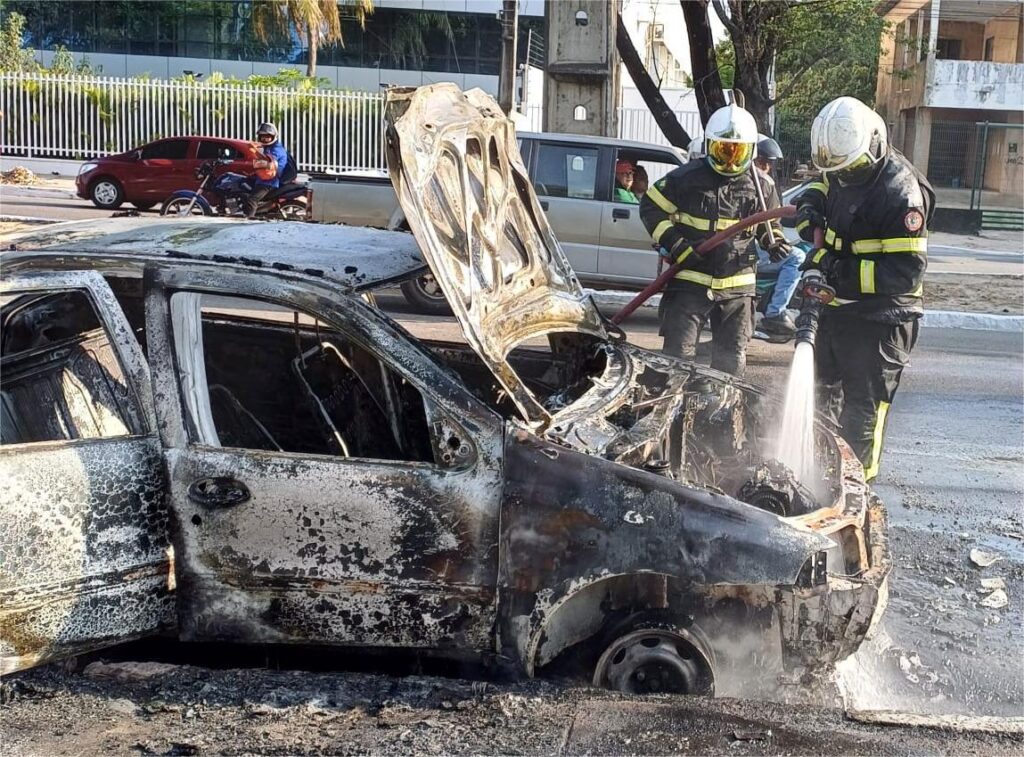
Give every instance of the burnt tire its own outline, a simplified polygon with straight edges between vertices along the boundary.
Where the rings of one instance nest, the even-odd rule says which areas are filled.
[[[676,623],[640,616],[612,629],[606,637],[611,639],[596,662],[592,683],[597,686],[631,694],[669,693],[710,696],[714,694],[714,656],[702,633],[692,624],[685,628]]]
[[[100,209],[111,210],[119,208],[124,203],[124,191],[122,186],[117,180],[110,177],[99,177],[92,182],[89,187],[89,197],[92,203]]]
[[[432,315],[451,315],[451,309],[433,274],[428,273],[413,279],[401,283],[401,290],[406,300],[416,313]]]

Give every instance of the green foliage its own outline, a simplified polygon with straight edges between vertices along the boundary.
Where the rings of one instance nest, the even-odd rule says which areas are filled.
[[[735,50],[730,39],[724,39],[715,46],[715,55],[721,81],[724,89],[732,89],[734,85],[736,61]]]
[[[782,21],[776,59],[777,137],[786,154],[805,159],[809,154],[809,134],[811,122],[821,107],[836,97],[845,95],[855,97],[870,105],[874,103],[881,38],[887,31],[887,23],[874,12],[875,0],[830,0],[826,2],[801,3],[789,8]]]
[[[33,49],[23,47],[23,39],[25,19],[21,14],[14,12],[6,13],[0,31],[0,71],[36,71],[41,68],[35,59],[35,53]]]

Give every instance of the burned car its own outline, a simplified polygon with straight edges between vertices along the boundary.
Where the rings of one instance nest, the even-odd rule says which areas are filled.
[[[812,673],[853,652],[883,609],[888,568],[883,507],[864,484],[861,466],[836,433],[819,425],[816,446],[821,482],[800,483],[770,458],[778,407],[759,390],[723,374],[637,348],[611,335],[558,248],[520,162],[511,125],[486,95],[442,86],[389,92],[388,159],[413,235],[371,229],[240,222],[124,219],[69,223],[21,236],[4,254],[0,312],[0,662],[3,672],[161,632],[187,640],[396,648],[477,660],[530,675],[572,655],[595,683],[627,691],[749,693],[757,682]],[[424,257],[447,294],[466,342],[416,339],[375,306],[372,292],[425,271]]]

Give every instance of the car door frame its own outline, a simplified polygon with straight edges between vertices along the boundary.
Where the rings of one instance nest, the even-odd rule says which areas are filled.
[[[137,177],[134,183],[135,191],[127,192],[128,196],[142,202],[159,202],[165,200],[175,191],[181,189],[197,189],[200,180],[194,177],[196,163],[195,156],[199,140],[192,137],[168,137],[142,146],[139,150],[140,159],[136,163]],[[181,159],[173,159],[161,158],[147,159],[143,157],[146,148],[158,143],[178,141],[185,141],[187,146],[185,157]],[[152,161],[164,161],[170,165],[157,164],[151,165]]]
[[[180,527],[175,531],[179,593],[179,627],[182,638],[284,643],[326,643],[355,646],[437,648],[489,654],[494,645],[504,421],[470,394],[468,389],[383,317],[328,285],[292,279],[287,274],[211,273],[189,267],[150,264],[145,275],[147,333],[171,500]],[[439,412],[427,415],[435,433],[469,444],[471,459],[451,469],[424,463],[355,460],[332,456],[205,446],[194,441],[178,377],[170,297],[179,290],[253,298],[310,313],[339,330],[409,381]],[[303,534],[320,543],[336,522],[355,522],[368,506],[338,493],[387,478],[391,472],[400,497],[381,488],[373,506],[380,515],[378,539],[400,549],[398,559],[384,563],[392,575],[374,574],[363,567],[375,559],[376,540],[339,544],[332,557],[299,559],[286,548]],[[200,478],[241,474],[253,498],[225,511],[206,509],[189,498],[188,487]],[[446,551],[412,528],[387,530],[387,513],[394,513],[396,499],[406,498],[421,518],[442,524],[429,533],[449,535],[459,543]],[[273,523],[278,530],[272,543],[264,539],[246,555],[236,548],[254,522]],[[285,513],[260,498],[261,488],[286,493],[290,509]],[[427,486],[433,506],[416,500],[417,486]],[[343,547],[353,553],[364,549],[362,562],[339,557]],[[292,478],[292,489],[278,488],[287,476]]]
[[[592,212],[598,231],[593,244],[564,239],[566,230],[562,229],[559,244],[579,278],[586,283],[600,278],[598,268],[600,248],[600,227],[601,209],[607,196],[607,189],[601,179],[602,173],[608,170],[607,146],[597,143],[592,144],[552,138],[548,140],[541,136],[531,140],[530,161],[527,165],[529,175],[540,205],[547,215],[556,236],[560,233],[556,223],[552,223],[551,207],[556,213],[559,205],[569,209],[580,203],[585,203],[585,208]],[[597,151],[597,159],[594,194],[594,198],[560,197],[540,193],[536,183],[537,169],[543,147],[548,145],[558,147],[573,147]]]
[[[126,318],[106,281],[94,270],[30,270],[7,272],[0,284],[1,293],[81,291],[88,297],[116,357],[126,386],[118,390],[134,409],[126,435],[0,445],[0,470],[7,468],[0,484],[0,509],[6,523],[0,546],[0,566],[11,560],[0,573],[0,674],[150,635],[173,625],[175,616],[173,558],[169,538],[170,516],[147,362]],[[22,563],[34,562],[30,577],[19,575]],[[48,546],[51,554],[40,556],[37,551]]]

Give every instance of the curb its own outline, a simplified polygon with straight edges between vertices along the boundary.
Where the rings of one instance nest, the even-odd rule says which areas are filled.
[[[3,193],[9,196],[32,197],[40,197],[54,199],[80,199],[74,191],[40,187],[38,188],[29,186],[15,185],[3,185]]]
[[[958,311],[926,310],[920,325],[924,328],[937,328],[1024,333],[1024,316],[964,312]],[[592,295],[599,308],[616,310],[628,304],[634,297],[635,293],[617,291],[585,289],[587,293]],[[657,308],[662,295],[654,295],[642,305],[641,309]]]
[[[39,225],[47,224],[60,223],[52,219],[30,216],[0,214],[0,222],[11,222],[24,223],[41,224]]]

